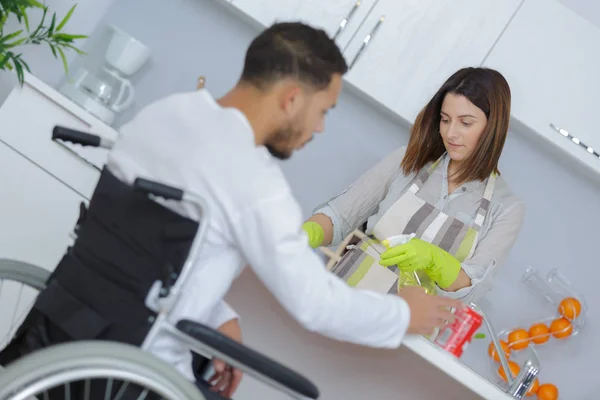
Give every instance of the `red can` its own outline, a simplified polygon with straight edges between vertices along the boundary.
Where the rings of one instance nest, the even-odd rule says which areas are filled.
[[[479,329],[483,321],[483,317],[470,307],[464,307],[461,309],[453,311],[456,317],[453,323],[446,325],[439,333],[433,342],[457,357],[461,357],[466,346],[472,339],[477,330]]]

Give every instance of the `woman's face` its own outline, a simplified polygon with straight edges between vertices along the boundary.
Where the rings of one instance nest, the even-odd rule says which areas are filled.
[[[486,114],[462,95],[448,93],[445,97],[441,107],[440,133],[449,156],[451,160],[460,162],[465,160],[474,152],[485,129],[487,122]]]

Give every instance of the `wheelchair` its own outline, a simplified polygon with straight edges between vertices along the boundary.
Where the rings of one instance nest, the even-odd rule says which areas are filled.
[[[58,393],[66,399],[152,399],[157,398],[171,400],[224,400],[222,396],[194,384],[173,367],[147,351],[159,333],[169,333],[194,353],[207,359],[217,358],[294,399],[318,399],[319,391],[311,381],[290,369],[202,324],[186,319],[172,324],[168,318],[172,307],[182,290],[182,286],[189,275],[206,233],[208,209],[200,196],[158,182],[137,178],[132,186],[122,183],[124,196],[135,197],[136,207],[158,207],[166,210],[163,201],[188,202],[201,210],[202,214],[179,269],[170,264],[162,264],[163,279],[157,279],[146,286],[145,300],[139,306],[150,312],[150,324],[140,345],[109,339],[98,339],[91,334],[60,343],[43,346],[9,362],[0,369],[0,400],[57,399],[52,393]],[[0,259],[0,292],[5,280],[40,293],[33,297],[36,306],[42,306],[44,298],[50,299],[57,271],[51,273],[39,267],[16,260]],[[95,135],[59,126],[55,126],[51,139],[86,146],[111,148],[113,143]],[[100,182],[88,208],[82,205],[80,217],[74,229],[75,244],[67,249],[66,258],[80,240],[86,214],[91,211]],[[8,337],[15,339],[12,322]],[[1,350],[7,342],[0,342]]]

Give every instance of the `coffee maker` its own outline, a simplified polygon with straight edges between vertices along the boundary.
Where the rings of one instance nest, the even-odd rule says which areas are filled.
[[[84,66],[76,70],[58,90],[64,95],[109,125],[114,123],[116,115],[130,106],[135,95],[135,91],[130,79],[148,60],[150,56],[150,50],[142,43],[117,27],[109,25],[109,42],[104,56],[96,66]]]

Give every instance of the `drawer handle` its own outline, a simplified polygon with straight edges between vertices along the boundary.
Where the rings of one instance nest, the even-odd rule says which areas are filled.
[[[376,33],[379,29],[381,25],[384,21],[386,16],[382,16],[378,21],[377,23],[371,32],[365,37],[361,46],[358,52],[352,61],[349,67],[349,69],[353,69],[352,68],[358,60],[362,54],[365,49],[369,44],[372,40]]]
[[[576,137],[572,136],[568,131],[555,125],[552,123],[550,123],[550,127],[559,133],[563,136],[567,138],[572,142],[582,147],[589,153],[595,156],[600,159],[600,154],[591,147],[587,145],[582,142]]]
[[[358,8],[361,4],[361,2],[357,1],[346,17],[342,19],[336,32],[333,37],[333,39],[337,39],[337,38],[342,31],[347,25]]]

